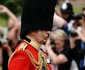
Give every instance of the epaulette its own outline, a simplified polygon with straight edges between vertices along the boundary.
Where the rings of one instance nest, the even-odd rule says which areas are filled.
[[[21,43],[19,48],[13,52],[8,61],[8,67],[9,65],[9,64],[15,53],[19,50],[25,50],[28,45],[27,43]]]
[[[19,48],[17,49],[20,50],[25,50],[28,44],[26,43],[21,43]]]

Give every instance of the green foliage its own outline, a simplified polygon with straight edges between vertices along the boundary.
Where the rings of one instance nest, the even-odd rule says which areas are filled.
[[[6,27],[7,25],[7,20],[3,18],[0,18],[0,26]]]
[[[0,4],[4,5],[10,9],[13,13],[17,15],[21,15],[23,6],[24,0],[0,0]],[[6,26],[7,24],[7,15],[5,14],[0,14],[0,26]],[[76,13],[80,13],[83,6],[74,6],[74,12]],[[55,6],[60,10],[59,4],[58,6]],[[58,0],[58,1],[59,1],[60,0]],[[62,1],[63,1],[64,0],[62,0]],[[84,6],[85,8],[85,5]]]
[[[6,26],[7,24],[7,19],[0,18],[0,26]],[[75,14],[80,13],[81,13],[82,6],[76,7],[74,5],[74,10]],[[60,11],[60,7],[59,6],[55,6],[59,9]],[[3,15],[3,14],[2,13],[2,15]]]
[[[17,14],[21,13],[24,0],[0,0],[0,4],[4,5],[10,9],[13,13]]]

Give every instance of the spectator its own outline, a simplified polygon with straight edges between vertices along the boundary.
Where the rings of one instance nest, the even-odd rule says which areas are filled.
[[[68,33],[72,30],[74,22],[73,15],[74,15],[73,8],[72,4],[66,1],[67,2],[64,2],[61,6],[60,11],[62,15],[62,18],[67,21],[67,24],[64,25],[60,28],[63,29],[67,34],[68,35],[70,34]]]
[[[2,50],[2,46],[0,44],[0,66],[2,66],[3,61]]]
[[[62,30],[59,29],[58,30],[54,31],[51,33],[51,37],[54,40],[54,47],[52,49],[50,44],[50,40],[48,39],[47,43],[46,43],[46,50],[47,50],[47,52],[51,59],[52,63],[58,65],[58,70],[63,70],[64,69],[64,70],[70,70],[71,62],[72,61],[72,54],[71,54],[71,49],[70,48],[69,42],[65,40],[67,40],[67,36],[66,33]],[[53,49],[53,50],[52,50]]]
[[[85,16],[85,8],[84,9],[83,7],[82,12]]]
[[[3,60],[2,69],[4,70],[8,70],[7,66],[9,57],[15,49],[17,45],[20,41],[17,40],[20,40],[20,28],[21,22],[19,22],[17,17],[9,10],[6,6],[0,5],[0,13],[6,13],[9,17],[8,24],[7,28],[8,26],[8,33],[6,39],[5,39],[3,44],[2,45],[3,49],[2,50]]]
[[[14,23],[15,22],[17,21],[17,17],[5,6],[4,5],[0,5],[0,13],[6,13],[9,17],[13,19]]]
[[[3,39],[4,37],[4,33],[3,32],[4,30],[2,29],[4,28],[0,26],[0,39]]]
[[[85,55],[85,22],[84,22],[84,19],[83,16],[82,17],[81,19],[76,20],[75,25],[76,27],[75,26],[73,31],[74,31],[74,34],[71,34],[70,43],[71,43],[71,46],[73,48],[73,57],[77,64],[78,65],[79,70],[85,70],[85,67],[84,67],[84,55]],[[79,28],[79,27],[81,27]],[[79,14],[80,15],[80,14]],[[81,28],[81,29],[80,29]],[[78,30],[79,29],[79,30]]]
[[[3,32],[3,28],[1,27],[0,27],[0,67],[2,65],[3,61],[2,50],[2,41],[4,36]]]
[[[54,14],[53,25],[53,29],[51,30],[55,30],[60,27],[60,28],[64,26],[67,22],[61,17],[59,16],[55,13]],[[61,24],[60,22],[61,20]]]
[[[84,16],[84,23],[85,21],[85,8],[82,9],[82,13]]]
[[[2,5],[0,5],[0,13],[5,13],[9,16],[8,25],[8,32],[12,29],[14,30],[11,30],[15,33],[17,32],[19,38],[17,39],[21,39],[20,38],[19,34],[20,36],[20,30],[21,24],[20,20],[19,22],[18,19],[6,6]],[[13,34],[15,35],[17,34]]]

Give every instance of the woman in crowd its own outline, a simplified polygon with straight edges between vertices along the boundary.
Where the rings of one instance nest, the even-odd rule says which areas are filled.
[[[48,54],[51,59],[52,64],[54,64],[58,65],[58,70],[64,70],[62,69],[66,70],[70,70],[71,63],[72,59],[72,55],[70,47],[69,42],[67,39],[67,35],[66,34],[63,30],[58,29],[52,32],[50,37],[51,37],[52,40],[53,38],[54,44],[53,43],[54,47],[51,47],[50,40],[49,38],[46,44],[46,49]]]

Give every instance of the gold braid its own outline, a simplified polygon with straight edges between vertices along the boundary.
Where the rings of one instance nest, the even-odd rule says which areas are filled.
[[[27,52],[28,56],[29,56],[32,63],[36,69],[34,70],[42,70],[43,66],[45,69],[46,70],[48,70],[47,65],[46,59],[44,53],[40,51],[38,51],[38,61],[34,58],[33,54],[28,50],[24,49],[29,45],[26,43],[21,43],[20,47],[12,54],[9,60],[8,64],[8,66],[10,62],[13,57],[17,51],[22,50],[26,52]],[[36,42],[31,41],[31,43],[27,42],[30,44],[31,45],[32,44],[35,49],[38,50],[38,47],[34,47],[38,45],[34,44]],[[26,42],[28,41],[24,41]]]
[[[39,59],[38,62],[36,61],[32,54],[29,50],[25,50],[28,54],[31,60],[31,61],[35,67],[36,69],[34,70],[42,70],[42,67],[45,67],[46,70],[48,70],[47,65],[46,59],[43,53],[39,51],[38,56]]]

